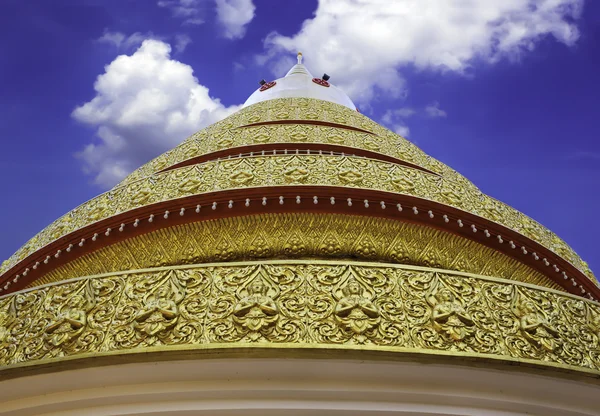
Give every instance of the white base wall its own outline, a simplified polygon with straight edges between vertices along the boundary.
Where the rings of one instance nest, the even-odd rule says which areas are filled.
[[[545,372],[522,371],[517,367],[500,370],[454,365],[405,362],[311,359],[259,359],[243,358],[213,359],[200,358],[191,360],[125,364],[63,371],[17,378],[0,382],[0,415],[206,415],[225,416],[243,414],[247,416],[283,415],[287,416],[306,415],[450,415],[497,416],[520,415],[567,416],[600,415],[600,382],[591,378],[575,380]]]

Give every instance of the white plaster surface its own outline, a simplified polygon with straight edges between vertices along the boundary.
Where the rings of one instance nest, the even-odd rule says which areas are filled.
[[[355,111],[356,107],[350,98],[340,89],[331,83],[329,87],[324,87],[313,82],[312,83],[313,75],[301,64],[294,66],[285,77],[276,80],[276,85],[264,91],[256,90],[247,100],[242,107],[245,107],[263,101],[279,98],[288,98],[301,97],[318,99],[332,102],[343,105]]]
[[[212,415],[285,416],[308,415],[474,415],[505,416],[514,415],[567,416],[600,415],[600,381],[591,379],[572,380],[513,369],[499,370],[461,366],[404,362],[312,359],[200,359],[126,364],[64,371],[17,378],[0,382],[0,415]]]

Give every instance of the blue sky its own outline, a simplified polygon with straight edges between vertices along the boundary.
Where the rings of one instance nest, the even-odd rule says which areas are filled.
[[[600,258],[597,240],[600,224],[596,213],[600,200],[600,2],[587,0],[321,0],[104,0],[0,0],[0,180],[3,203],[0,207],[0,259],[8,258],[15,250],[54,219],[106,189],[128,171],[180,142],[189,134],[236,110],[257,87],[257,80],[280,77],[294,59],[298,48],[304,52],[305,62],[315,75],[328,72],[332,82],[345,89],[364,114],[403,134],[433,156],[465,175],[484,191],[533,217],[563,237],[600,275]]]

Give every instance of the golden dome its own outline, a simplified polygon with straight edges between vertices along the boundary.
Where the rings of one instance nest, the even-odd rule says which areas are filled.
[[[410,142],[342,104],[313,98],[293,97],[261,100],[189,137],[178,146],[139,168],[113,189],[77,207],[44,229],[1,266],[0,285],[5,296],[0,297],[0,364],[11,368],[65,356],[86,358],[86,354],[107,355],[145,349],[251,347],[255,341],[291,347],[305,346],[359,348],[400,352],[415,348],[434,354],[445,351],[594,373],[600,372],[600,351],[597,340],[600,306],[596,303],[600,290],[592,273],[568,245],[536,221],[483,193],[463,176],[427,155]],[[531,328],[523,326],[524,319],[536,323]]]

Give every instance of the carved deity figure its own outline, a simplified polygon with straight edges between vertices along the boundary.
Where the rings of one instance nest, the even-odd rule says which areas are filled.
[[[243,327],[255,333],[273,324],[277,321],[279,312],[277,306],[272,298],[267,294],[268,288],[260,278],[256,278],[247,287],[248,294],[239,301],[234,307],[233,316],[234,321]]]
[[[87,314],[85,310],[86,301],[82,295],[75,295],[69,302],[69,308],[66,307],[62,308],[56,319],[45,328],[45,337],[47,342],[55,347],[59,347],[79,336],[84,330],[87,323]]]
[[[474,324],[471,318],[461,304],[455,298],[451,291],[447,289],[442,289],[436,297],[440,300],[433,308],[432,315],[433,327],[439,332],[444,333],[456,341],[462,341],[472,333],[471,328]]]
[[[176,324],[179,314],[177,303],[169,297],[169,287],[163,286],[155,295],[148,298],[143,309],[139,312],[135,318],[135,325],[136,329],[150,336],[154,336],[170,328]]]
[[[557,330],[553,328],[546,318],[544,314],[537,310],[533,302],[529,301],[525,301],[521,306],[520,328],[524,336],[533,344],[544,349],[549,352],[555,351],[559,344],[558,338],[559,334]]]
[[[374,327],[380,322],[380,314],[378,308],[370,299],[366,297],[358,281],[354,278],[350,278],[342,291],[344,296],[338,301],[334,311],[336,319],[343,327],[351,330],[357,334],[361,334]]]

